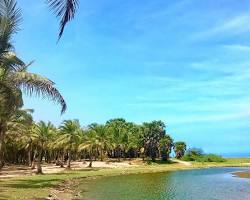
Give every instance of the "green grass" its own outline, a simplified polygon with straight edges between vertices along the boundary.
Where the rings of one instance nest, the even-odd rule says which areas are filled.
[[[250,167],[250,158],[239,158],[235,159],[226,159],[226,161],[221,163],[208,163],[192,162],[192,166],[186,166],[174,163],[156,163],[149,165],[145,165],[121,169],[97,169],[93,170],[71,171],[66,171],[63,173],[38,175],[17,177],[8,179],[0,180],[0,200],[37,200],[41,200],[45,197],[49,195],[51,189],[55,187],[59,184],[66,180],[81,178],[100,176],[112,176],[124,174],[145,173],[149,173],[169,171],[179,170],[183,170],[195,168],[216,167],[230,166],[239,167]],[[243,163],[249,163],[248,165]]]
[[[223,162],[190,162],[194,165],[192,166],[199,167],[250,167],[250,158],[228,158]]]

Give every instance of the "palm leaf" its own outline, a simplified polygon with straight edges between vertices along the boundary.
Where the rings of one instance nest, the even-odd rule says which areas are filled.
[[[1,42],[0,50],[0,54],[5,53],[7,49],[8,50],[12,48],[12,46],[9,42],[13,34],[17,32],[19,29],[19,25],[22,19],[20,9],[18,9],[15,0],[1,0],[0,3],[0,44]]]
[[[50,99],[55,102],[60,103],[62,108],[60,113],[64,113],[66,109],[66,104],[64,99],[58,90],[54,87],[54,83],[50,80],[39,75],[27,72],[24,72],[20,71],[22,72],[17,72],[11,76],[17,86],[22,88],[26,93],[31,95],[34,94],[38,96],[42,96],[42,97]]]
[[[78,0],[47,0],[47,2],[52,10],[53,10],[55,15],[59,18],[60,18],[60,24],[59,39],[60,39],[64,31],[64,29],[67,23],[74,18],[76,10],[77,10],[78,6]]]

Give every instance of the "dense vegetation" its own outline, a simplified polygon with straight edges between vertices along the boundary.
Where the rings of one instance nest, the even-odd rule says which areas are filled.
[[[36,162],[38,174],[42,172],[41,165],[42,160],[49,163],[53,162],[63,167],[65,163],[67,168],[71,167],[71,160],[80,160],[85,159],[89,160],[89,167],[92,167],[92,161],[97,159],[104,160],[108,158],[120,161],[121,159],[142,158],[150,157],[154,161],[159,157],[166,162],[169,158],[173,147],[178,158],[182,157],[185,151],[185,142],[178,142],[174,143],[172,138],[166,134],[165,125],[162,121],[154,121],[140,125],[128,122],[121,118],[109,120],[103,125],[93,124],[82,128],[78,120],[66,120],[57,128],[50,123],[41,122],[37,123],[30,123],[30,118],[27,118],[24,132],[20,133],[9,131],[6,138],[5,159],[8,163],[19,164],[26,164],[34,168]]]
[[[7,150],[5,144],[10,145],[8,142],[19,139],[19,134],[26,132],[29,124],[31,124],[31,116],[28,110],[22,110],[23,102],[23,91],[30,95],[41,96],[49,99],[62,105],[62,112],[66,111],[66,104],[62,96],[56,88],[53,82],[45,77],[29,72],[28,71],[28,67],[33,63],[26,64],[15,54],[13,45],[12,44],[12,37],[19,29],[19,24],[21,20],[21,14],[19,9],[18,9],[14,0],[1,0],[0,3],[0,169],[3,167],[5,154]],[[16,152],[12,152],[13,156]]]

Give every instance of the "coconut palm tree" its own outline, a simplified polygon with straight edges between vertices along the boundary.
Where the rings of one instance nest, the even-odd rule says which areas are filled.
[[[69,169],[71,168],[71,164],[72,152],[77,150],[77,147],[80,142],[82,131],[80,124],[78,120],[65,120],[60,127],[60,130],[62,134],[57,140],[58,145],[63,145],[68,154],[68,158],[67,167]]]
[[[99,125],[97,124],[93,126],[92,125],[90,129],[95,132],[95,137],[98,142],[99,146],[100,158],[102,162],[108,150],[112,148],[113,146],[111,145],[113,145],[111,141],[112,141],[112,137],[109,133],[106,126],[104,125]]]
[[[49,99],[62,105],[61,114],[66,110],[66,104],[62,96],[59,91],[55,87],[55,83],[45,77],[32,73],[28,72],[28,68],[31,63],[27,65],[19,58],[18,58],[14,52],[14,48],[12,44],[12,38],[15,33],[19,30],[19,24],[21,20],[21,14],[19,9],[18,9],[14,0],[1,0],[0,3],[0,169],[3,162],[3,153],[4,139],[6,131],[7,122],[13,114],[17,110],[22,107],[23,104],[22,93],[25,92],[30,95],[41,96]]]
[[[42,155],[45,151],[46,150],[55,130],[55,128],[50,122],[46,123],[42,121],[41,120],[38,124],[34,124],[34,126],[32,130],[32,139],[34,142],[36,146],[37,158],[37,173],[40,174],[42,173],[41,160],[42,162]]]
[[[96,132],[94,130],[90,129],[91,130],[88,130],[82,139],[82,141],[80,145],[78,146],[78,150],[79,152],[84,150],[88,150],[87,151],[89,155],[90,162],[88,166],[88,167],[92,167],[93,157],[93,155],[97,153],[97,149],[100,148],[102,148],[102,143],[100,142]]]
[[[49,146],[55,153],[56,161],[56,165],[62,167],[64,167],[64,161],[65,149],[65,145],[60,141],[58,141],[58,138],[62,139],[61,138],[63,133],[58,129],[55,132],[55,133],[51,142],[50,142]]]
[[[114,149],[114,157],[118,157],[118,161],[120,161],[122,154],[122,149],[123,151],[125,146],[124,144],[124,140],[127,139],[126,126],[126,122],[125,120],[121,118],[116,118],[118,119],[112,119],[106,122],[106,125],[108,130],[112,135],[112,142],[115,148]]]
[[[6,136],[4,139],[4,143],[6,144],[4,148],[5,149],[4,153],[5,153],[6,160],[11,160],[13,163],[18,162],[18,155],[19,157],[18,151],[20,151],[25,148],[26,142],[24,139],[24,137],[29,130],[32,124],[32,118],[31,114],[32,110],[20,110],[22,109],[18,110],[11,116],[9,120],[6,124]]]

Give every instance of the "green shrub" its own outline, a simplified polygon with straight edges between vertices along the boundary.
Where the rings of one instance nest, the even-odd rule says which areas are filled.
[[[214,154],[208,154],[204,156],[204,162],[223,162],[226,160],[224,158],[218,155]]]
[[[185,161],[196,161],[200,159],[204,154],[202,150],[201,149],[194,148],[187,150],[187,151],[183,157],[182,159]]]
[[[191,149],[189,149],[183,157],[182,160],[187,161],[205,162],[224,162],[225,160],[225,159],[218,155],[214,154],[204,154],[202,150],[201,149],[193,148]]]

